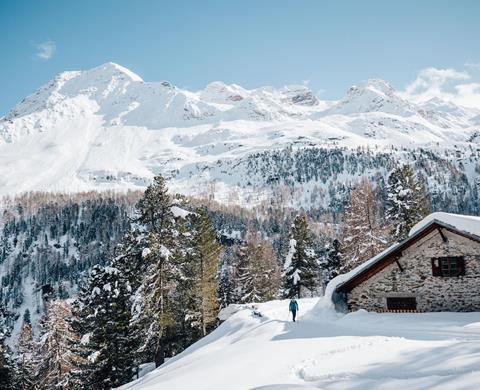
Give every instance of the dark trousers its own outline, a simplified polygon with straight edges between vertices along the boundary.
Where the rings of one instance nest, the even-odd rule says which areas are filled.
[[[297,311],[296,310],[292,310],[293,322],[295,322],[296,318],[296,313]]]

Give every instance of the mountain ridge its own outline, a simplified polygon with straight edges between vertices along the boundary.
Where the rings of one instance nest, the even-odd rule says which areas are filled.
[[[0,193],[4,195],[35,190],[66,191],[81,191],[95,189],[144,188],[155,174],[165,174],[181,192],[195,192],[197,187],[211,181],[220,183],[219,187],[234,188],[236,183],[228,183],[215,170],[229,170],[230,176],[243,176],[245,172],[235,171],[235,162],[259,152],[290,147],[346,148],[353,150],[359,147],[387,150],[391,147],[410,150],[421,148],[437,151],[454,150],[467,151],[478,146],[478,121],[480,110],[465,108],[438,98],[421,104],[412,103],[384,80],[372,79],[350,88],[345,97],[336,102],[320,100],[306,85],[291,85],[280,88],[264,87],[249,90],[235,84],[226,84],[220,81],[210,83],[203,90],[191,91],[176,87],[167,81],[146,82],[133,72],[115,63],[107,63],[89,70],[63,72],[12,108],[0,121]],[[193,187],[187,180],[196,181]]]

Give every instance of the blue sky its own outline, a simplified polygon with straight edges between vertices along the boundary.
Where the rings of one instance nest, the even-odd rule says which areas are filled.
[[[17,102],[63,70],[87,69],[108,61],[116,62],[130,69],[147,81],[168,80],[181,87],[200,89],[211,81],[220,80],[250,88],[266,85],[278,86],[308,81],[310,88],[325,98],[335,99],[342,96],[350,85],[372,77],[385,79],[401,90],[417,80],[421,71],[430,68],[455,72],[457,76],[443,81],[442,88],[451,81],[476,84],[480,78],[480,1],[405,0],[399,1],[284,1],[278,0],[198,1],[124,1],[120,0],[44,1],[0,0],[0,115],[5,113]]]

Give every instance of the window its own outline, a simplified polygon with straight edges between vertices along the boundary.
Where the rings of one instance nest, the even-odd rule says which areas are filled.
[[[443,257],[432,259],[432,272],[433,276],[452,277],[460,276],[465,274],[464,260],[463,257]]]
[[[387,297],[387,309],[390,310],[413,311],[417,310],[416,309],[416,298],[414,297]]]

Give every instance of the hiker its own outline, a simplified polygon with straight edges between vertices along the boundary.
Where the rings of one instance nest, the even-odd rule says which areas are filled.
[[[293,312],[292,313],[293,318],[293,322],[296,322],[296,314],[298,310],[298,305],[297,301],[293,298],[290,300],[289,307],[289,311]]]

